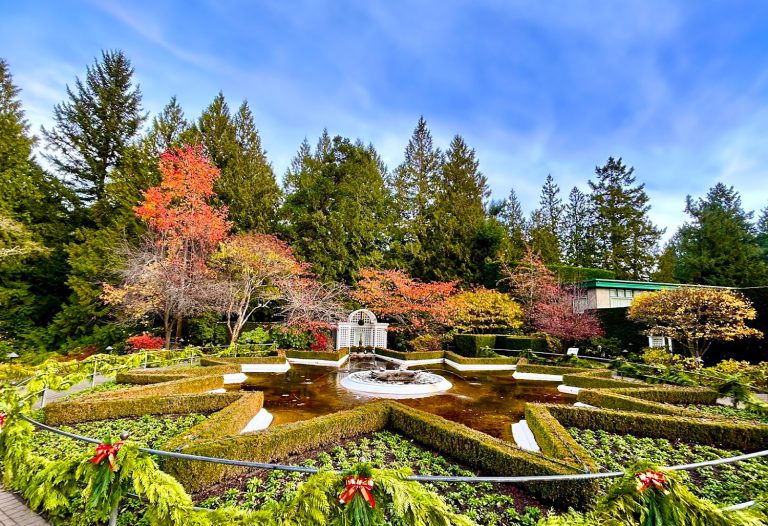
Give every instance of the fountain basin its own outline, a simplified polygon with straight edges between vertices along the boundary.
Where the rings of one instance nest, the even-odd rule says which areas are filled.
[[[449,390],[452,386],[451,382],[436,374],[420,371],[413,378],[403,381],[387,381],[378,379],[374,376],[378,371],[358,371],[350,374],[341,380],[340,384],[348,390],[371,394],[390,395],[401,397],[431,395]]]

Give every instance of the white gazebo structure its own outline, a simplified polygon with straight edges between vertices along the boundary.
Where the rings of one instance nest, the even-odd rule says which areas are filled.
[[[353,312],[349,315],[347,322],[339,322],[337,326],[336,350],[353,347],[362,347],[387,348],[387,329],[389,324],[385,323],[378,323],[375,315],[370,311],[366,309],[361,309]]]

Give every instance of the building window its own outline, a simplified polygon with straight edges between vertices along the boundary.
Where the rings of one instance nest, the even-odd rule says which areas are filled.
[[[667,349],[671,351],[672,349],[672,340],[667,337],[655,335],[651,335],[649,338],[649,347],[654,348],[662,348]]]
[[[626,307],[630,306],[633,300],[634,294],[634,290],[630,289],[609,289],[610,307],[614,308],[619,307]]]

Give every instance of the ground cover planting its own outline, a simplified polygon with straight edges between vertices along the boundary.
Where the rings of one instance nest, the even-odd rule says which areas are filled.
[[[601,471],[619,471],[639,457],[663,466],[668,466],[692,463],[739,455],[740,451],[716,448],[711,446],[657,438],[638,437],[633,435],[609,433],[601,430],[594,431],[570,427],[567,431],[581,446],[588,450]],[[758,459],[722,466],[701,468],[690,473],[692,491],[698,496],[723,506],[728,506],[756,498],[768,491],[768,463]],[[604,492],[612,484],[608,478],[599,483]]]
[[[418,445],[413,440],[389,431],[380,431],[342,442],[335,447],[312,451],[288,459],[290,463],[325,469],[347,470],[362,458],[366,458],[375,468],[410,468],[415,474],[430,475],[470,476],[477,474],[477,470],[472,470]],[[483,525],[494,526],[534,526],[543,515],[542,509],[547,509],[532,497],[514,486],[488,483],[477,484],[436,482],[424,485],[442,496],[452,509]],[[258,509],[269,501],[278,501],[289,498],[296,493],[299,485],[309,477],[305,474],[274,471],[261,471],[256,474],[246,473],[239,477],[226,480],[193,495],[202,507],[216,508],[224,506],[241,506],[247,509]]]

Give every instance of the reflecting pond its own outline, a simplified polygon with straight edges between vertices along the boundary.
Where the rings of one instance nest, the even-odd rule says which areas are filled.
[[[575,403],[575,396],[559,393],[556,383],[514,380],[512,371],[494,372],[457,372],[450,368],[440,365],[419,367],[440,374],[452,382],[453,387],[445,392],[421,398],[398,399],[403,404],[441,416],[502,439],[512,441],[511,424],[522,419],[525,402]],[[273,426],[306,419],[350,408],[382,398],[397,399],[393,396],[375,395],[349,391],[340,384],[340,380],[350,372],[375,367],[394,367],[378,359],[376,364],[358,360],[340,369],[299,365],[293,365],[287,373],[248,374],[249,379],[242,389],[263,391],[265,396],[265,408],[274,415]]]

